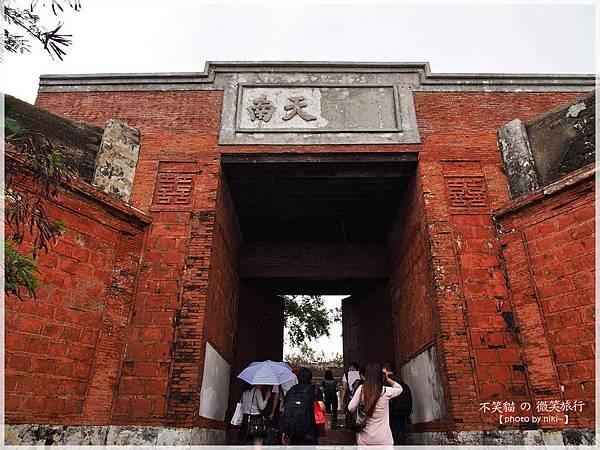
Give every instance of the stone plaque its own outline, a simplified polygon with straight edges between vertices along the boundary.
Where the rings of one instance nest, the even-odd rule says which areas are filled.
[[[408,144],[420,142],[410,81],[407,76],[388,73],[350,73],[334,71],[318,72],[300,70],[291,72],[243,73],[229,75],[227,81],[223,80],[224,95],[219,140],[219,145],[324,145],[347,144]]]
[[[265,87],[241,85],[239,89],[236,125],[236,132],[249,133],[304,132],[327,133],[360,132],[401,132],[401,122],[398,113],[398,96],[394,86],[304,86],[300,87],[278,86]]]

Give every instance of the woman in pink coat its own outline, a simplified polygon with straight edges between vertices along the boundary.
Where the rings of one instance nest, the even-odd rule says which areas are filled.
[[[357,434],[357,445],[393,445],[393,438],[390,427],[389,420],[389,401],[402,393],[402,387],[397,383],[389,378],[387,374],[383,370],[381,365],[377,363],[370,363],[365,370],[365,383],[359,387],[353,396],[349,404],[348,409],[353,413],[357,408],[361,402],[367,415],[366,427]]]

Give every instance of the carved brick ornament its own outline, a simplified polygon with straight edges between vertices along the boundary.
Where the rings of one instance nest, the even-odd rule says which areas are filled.
[[[154,203],[158,205],[190,205],[193,182],[193,174],[187,173],[159,173],[155,195]]]
[[[481,177],[447,177],[446,180],[451,208],[463,208],[484,207],[488,207],[485,178]]]

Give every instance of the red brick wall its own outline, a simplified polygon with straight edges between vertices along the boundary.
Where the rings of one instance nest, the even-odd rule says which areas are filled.
[[[240,284],[235,353],[235,359],[232,366],[228,421],[230,419],[236,404],[241,399],[243,384],[236,376],[251,362],[269,359],[281,361],[283,356],[284,313],[282,300],[272,294],[265,292],[259,287],[242,280]]]
[[[513,305],[519,329],[525,366],[534,401],[579,400],[586,402],[582,412],[568,412],[570,425],[594,428],[595,392],[594,341],[595,297],[594,292],[595,260],[594,180],[592,175],[571,186],[566,185],[566,179],[560,180],[554,185],[562,185],[558,192],[545,196],[533,194],[514,202],[518,207],[501,212],[498,217],[500,236]]]
[[[428,238],[427,220],[422,189],[419,176],[415,175],[399,207],[388,236],[389,246],[388,250],[391,268],[389,286],[394,327],[395,358],[398,369],[421,351],[435,341],[435,324],[433,318],[431,277],[429,271],[430,254]]]
[[[227,184],[226,179],[222,176],[220,186],[219,195],[217,199],[216,232],[213,242],[213,247],[210,264],[206,319],[207,339],[216,350],[232,365],[234,359],[239,287],[239,251],[241,240],[239,226]]]
[[[126,327],[131,313],[139,259],[145,232],[146,219],[122,206],[91,188],[83,190],[67,190],[46,207],[50,217],[66,221],[68,232],[61,236],[47,253],[42,253],[39,259],[39,278],[42,284],[35,299],[26,298],[23,302],[9,294],[5,301],[5,420],[10,423],[109,424],[125,342]],[[25,241],[24,250],[30,248]]]
[[[36,104],[68,117],[100,124],[114,116],[141,130],[142,139],[132,203],[151,214],[154,222],[147,237],[135,308],[123,370],[123,378],[114,420],[130,423],[168,423],[184,425],[196,424],[205,336],[201,325],[205,320],[208,279],[215,226],[219,171],[217,142],[222,93],[213,91],[184,91],[180,92],[121,92],[41,93]],[[496,423],[482,424],[478,401],[523,398],[524,383],[519,366],[523,363],[504,313],[513,313],[506,285],[501,276],[500,247],[494,236],[490,211],[508,202],[508,191],[496,143],[496,129],[516,117],[528,120],[579,95],[575,93],[540,93],[414,92],[414,98],[421,139],[420,145],[396,145],[294,146],[294,152],[419,151],[420,161],[418,170],[429,237],[429,264],[433,325],[446,397],[448,429],[496,428]],[[184,211],[152,210],[151,202],[169,197],[169,173],[177,172],[182,192],[170,192],[188,207]],[[288,152],[289,146],[227,146],[227,152]],[[194,162],[201,172],[190,177],[185,168],[169,168],[168,161]],[[186,272],[180,257],[170,252],[175,245],[185,253]],[[188,194],[185,187],[191,178],[194,184]],[[161,181],[155,197],[157,172]],[[473,179],[466,184],[461,181],[466,176]]]
[[[365,367],[370,362],[384,362],[388,360],[394,360],[394,344],[391,309],[388,287],[384,284],[373,288],[363,294],[355,294],[342,300],[342,321],[344,345],[344,366],[346,367],[353,361],[358,362],[361,367]]]
[[[495,239],[490,210],[508,201],[507,183],[501,169],[500,155],[496,142],[496,129],[516,117],[527,120],[573,98],[578,94],[498,93],[415,93],[415,104],[422,142],[419,167],[428,224],[431,256],[430,271],[434,278],[434,304],[437,352],[444,386],[447,422],[445,429],[463,430],[498,427],[498,417],[485,417],[478,411],[480,402],[496,400],[516,400],[523,397],[523,379],[517,368],[521,363],[511,332],[501,312],[511,313],[506,289],[500,276],[499,245]],[[466,177],[471,178],[470,183],[464,183]]]
[[[168,424],[191,426],[203,423],[198,416],[199,392],[205,347],[205,324],[209,276],[220,170],[217,145],[222,93],[217,91],[189,92],[135,92],[40,94],[36,104],[71,118],[101,124],[112,117],[120,119],[141,131],[141,145],[131,203],[150,214],[153,220],[145,244],[135,304],[113,421],[122,424]]]

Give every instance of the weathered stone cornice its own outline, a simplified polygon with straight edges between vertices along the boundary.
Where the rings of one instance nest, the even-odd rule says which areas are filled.
[[[244,74],[310,74],[315,82],[327,82],[327,76],[334,74],[372,74],[397,74],[401,82],[416,91],[501,91],[519,91],[542,92],[565,91],[584,92],[592,90],[595,85],[595,76],[590,74],[436,74],[431,72],[429,64],[425,62],[407,63],[373,62],[369,63],[361,62],[207,62],[203,72],[159,73],[128,73],[40,75],[40,92],[101,91],[158,90],[190,90],[219,89],[223,88],[219,75]]]

